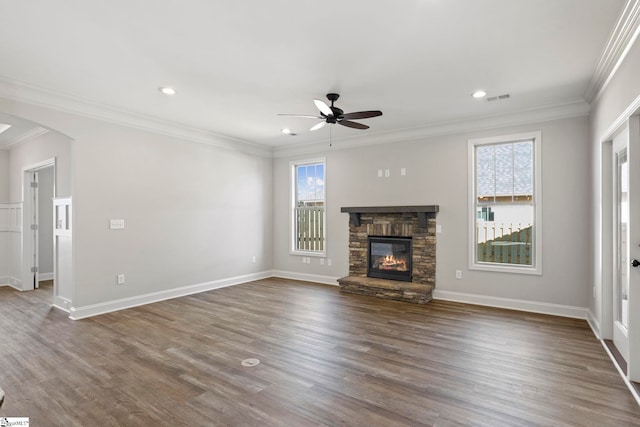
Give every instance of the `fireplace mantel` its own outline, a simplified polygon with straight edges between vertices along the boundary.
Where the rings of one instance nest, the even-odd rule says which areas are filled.
[[[351,224],[357,227],[360,227],[360,214],[367,214],[376,213],[380,214],[389,213],[416,213],[418,216],[420,227],[427,227],[427,217],[435,217],[439,209],[439,205],[426,205],[422,206],[384,206],[362,207],[341,207],[341,213],[349,213]]]

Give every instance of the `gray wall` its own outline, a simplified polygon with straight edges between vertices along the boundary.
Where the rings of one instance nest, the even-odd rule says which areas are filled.
[[[271,269],[269,230],[271,226],[271,160],[190,142],[109,125],[108,129],[97,129],[91,139],[77,141],[74,145],[74,212],[77,295],[80,306],[84,305],[258,272]],[[124,219],[126,229],[115,231],[107,229],[109,219]],[[115,286],[115,278],[118,273],[126,274],[127,286]],[[258,262],[251,263],[254,255]]]
[[[9,150],[0,150],[0,202],[9,202]]]
[[[71,137],[71,179],[57,175],[58,196],[65,196],[70,187],[73,198],[73,264],[75,289],[71,300],[76,308],[226,279],[271,270],[272,178],[272,163],[270,158],[193,142],[187,140],[0,98],[0,111],[22,117]],[[108,230],[109,219],[125,219],[125,230]],[[119,272],[126,275],[126,286],[116,286],[116,276]]]
[[[10,189],[9,194],[11,202],[21,202],[23,197],[22,192],[23,170],[24,168],[55,157],[56,159],[56,174],[57,196],[69,196],[71,193],[71,142],[69,138],[64,135],[57,132],[51,131],[16,146],[11,149],[9,153],[9,167],[10,175],[9,179]]]
[[[324,154],[327,160],[327,225],[328,243],[327,258],[332,260],[333,266],[321,265],[319,259],[313,257],[310,264],[303,264],[300,256],[289,255],[289,161],[318,157],[319,153],[274,159],[274,270],[335,277],[345,276],[348,272],[348,216],[339,212],[342,206],[409,205],[438,204],[440,209],[437,219],[443,230],[437,236],[437,289],[479,295],[526,300],[586,308],[589,296],[590,270],[585,263],[575,261],[588,259],[590,243],[589,187],[590,183],[589,125],[587,116],[530,125],[433,138],[421,141],[405,142],[350,149],[327,150]],[[468,188],[468,139],[533,131],[542,131],[543,224],[543,276],[538,276],[468,271]],[[391,178],[378,178],[377,169],[391,169]],[[455,270],[463,270],[463,279],[455,280]],[[406,168],[407,176],[400,176],[400,168]]]

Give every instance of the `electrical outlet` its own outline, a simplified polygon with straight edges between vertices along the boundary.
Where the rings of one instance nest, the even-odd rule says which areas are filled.
[[[324,265],[325,264],[325,260],[324,258],[320,258],[320,265]]]
[[[441,233],[442,231],[442,226],[439,224],[437,224],[436,227],[436,233]]]
[[[252,263],[256,263],[256,256],[253,256],[252,259]]]
[[[327,259],[327,264],[330,268],[332,265],[332,259]]]
[[[117,284],[120,285],[124,285],[125,283],[125,275],[123,274],[118,274],[117,277]]]
[[[390,177],[391,174],[389,169],[385,169],[385,177]]]
[[[402,176],[406,176],[406,168],[401,168],[400,171],[400,175]]]
[[[125,228],[124,219],[111,219],[109,224],[109,228],[113,230],[118,229],[123,229]]]
[[[383,177],[383,171],[384,170],[380,169],[378,171],[378,177]]]
[[[462,270],[457,270],[456,269],[455,274],[456,279],[462,279]]]

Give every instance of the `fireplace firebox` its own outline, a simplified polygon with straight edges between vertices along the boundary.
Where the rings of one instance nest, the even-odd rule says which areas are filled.
[[[367,275],[370,277],[412,282],[412,238],[408,237],[393,237],[369,236],[368,241],[368,264]]]

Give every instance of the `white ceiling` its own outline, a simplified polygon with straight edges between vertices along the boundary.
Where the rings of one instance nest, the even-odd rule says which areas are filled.
[[[582,101],[625,1],[621,0],[304,0],[203,0],[173,1],[115,0],[67,1],[33,0],[0,2],[0,79],[101,106],[272,147],[326,140],[331,127],[335,139],[415,129]],[[333,126],[309,133],[314,120],[280,116],[276,113],[318,114],[311,100],[324,97],[329,91],[342,94],[336,105],[347,111],[382,109],[384,116],[360,121],[372,127],[365,131]],[[493,102],[472,99],[470,93],[480,87],[493,96],[509,93],[509,100]],[[157,91],[160,85],[174,86],[179,93],[170,98]],[[290,127],[298,136],[282,135],[281,128]]]

